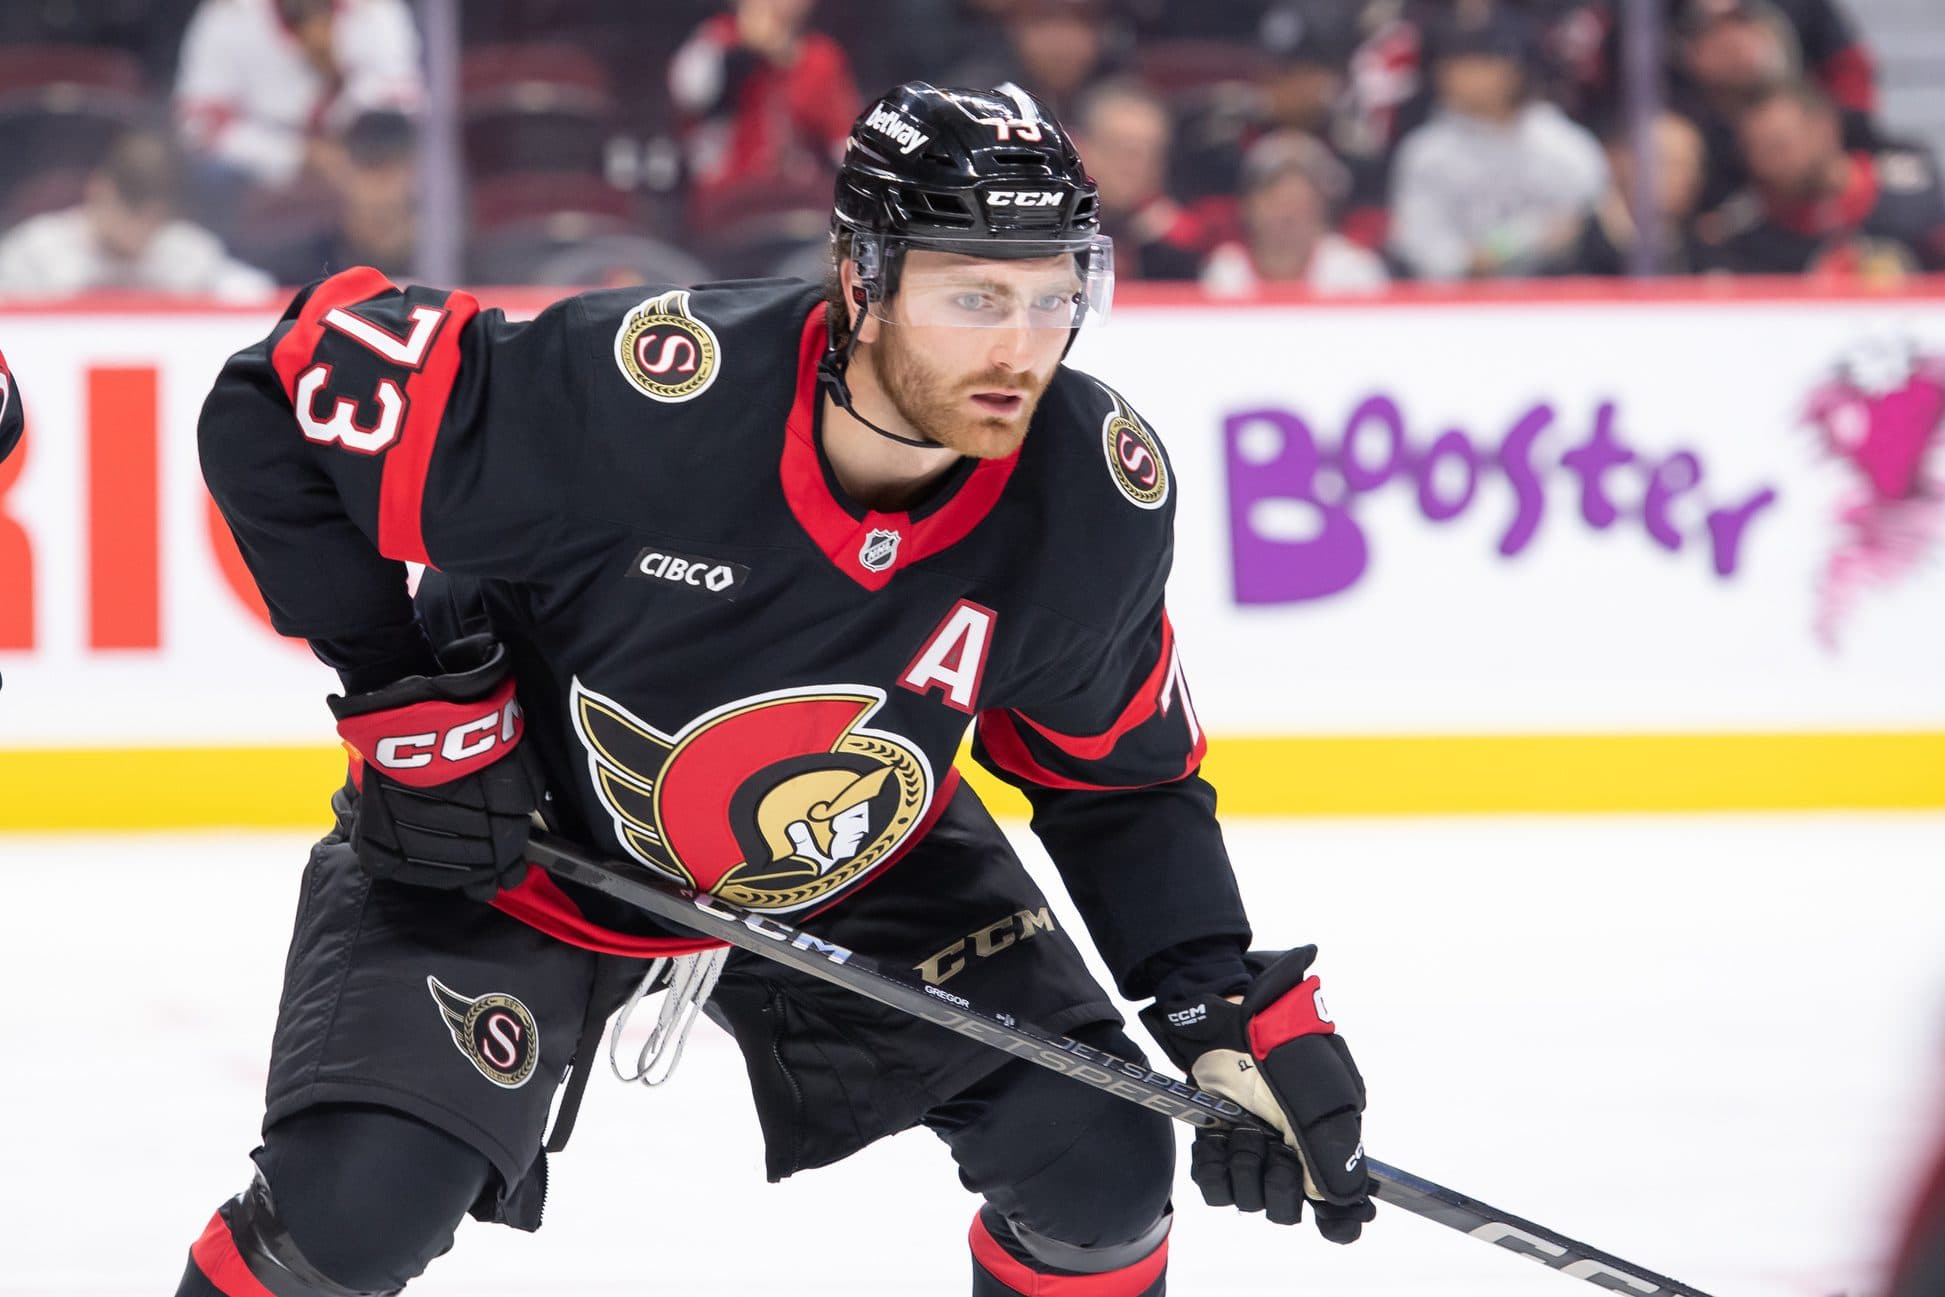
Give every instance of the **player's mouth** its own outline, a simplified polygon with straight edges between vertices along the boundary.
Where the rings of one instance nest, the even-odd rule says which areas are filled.
[[[987,414],[1003,417],[1011,417],[1018,414],[1024,406],[1025,393],[1020,391],[989,390],[976,392],[971,395],[972,402]]]

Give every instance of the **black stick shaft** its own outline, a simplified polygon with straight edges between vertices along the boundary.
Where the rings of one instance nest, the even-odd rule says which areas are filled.
[[[1007,1013],[987,1011],[963,997],[924,983],[911,971],[883,967],[870,958],[765,916],[663,879],[640,867],[597,859],[553,835],[536,832],[527,852],[531,860],[549,873],[593,889],[661,919],[811,975],[1194,1126],[1218,1130],[1252,1127],[1281,1138],[1268,1124],[1231,1101],[1074,1040],[1043,1031]],[[1709,1297],[1703,1292],[1374,1159],[1366,1159],[1377,1199],[1491,1243],[1611,1291],[1647,1297]]]

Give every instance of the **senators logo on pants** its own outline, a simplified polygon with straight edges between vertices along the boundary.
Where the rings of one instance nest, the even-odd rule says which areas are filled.
[[[495,993],[475,998],[462,995],[441,983],[436,977],[427,976],[427,986],[451,1032],[455,1045],[489,1081],[503,1088],[518,1089],[532,1076],[539,1054],[538,1028],[532,1014],[520,1000],[508,994]]]
[[[871,686],[845,685],[776,691],[729,703],[667,734],[576,680],[571,703],[576,732],[587,751],[591,778],[623,846],[637,861],[682,884],[758,911],[788,912],[822,902],[863,878],[897,849],[925,817],[935,786],[928,763],[914,743],[863,725],[886,701],[883,691]]]

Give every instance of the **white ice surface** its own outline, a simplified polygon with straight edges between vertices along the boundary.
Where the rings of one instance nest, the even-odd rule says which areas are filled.
[[[1945,1102],[1945,814],[1239,823],[1228,834],[1262,945],[1317,940],[1332,1007],[1370,1082],[1371,1154],[1725,1297],[1812,1297],[1872,1293],[1895,1219]],[[213,1207],[244,1183],[304,839],[289,834],[0,838],[0,1021],[8,1056],[0,1074],[0,1297],[163,1297]],[[838,1166],[767,1186],[745,1082],[729,1039],[702,1024],[673,1086],[650,1095],[597,1076],[570,1150],[556,1161],[546,1227],[536,1237],[467,1222],[453,1251],[411,1288],[415,1297],[806,1294],[964,1294],[964,1230],[974,1205],[933,1136],[909,1131]],[[1183,1179],[1170,1291],[1196,1297],[1573,1297],[1596,1289],[1392,1209],[1351,1249],[1204,1206]],[[1044,856],[1022,841],[1044,881]]]

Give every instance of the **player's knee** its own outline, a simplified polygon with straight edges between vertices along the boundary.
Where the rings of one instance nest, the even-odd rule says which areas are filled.
[[[1061,1080],[1062,1094],[1077,1107],[1066,1126],[1087,1132],[1021,1187],[1025,1192],[1018,1203],[999,1204],[1010,1216],[1044,1236],[1081,1246],[1109,1246],[1145,1236],[1168,1211],[1175,1162],[1176,1133],[1171,1119],[1139,1105]],[[1141,1061],[1141,1051],[1119,1028],[1104,1028],[1078,1034],[1086,1042],[1130,1060]]]
[[[1171,1120],[1120,1100],[1110,1100],[1118,1109],[1096,1126],[1085,1150],[1075,1150],[1054,1171],[1062,1189],[1056,1194],[1035,1194],[1030,1209],[1019,1218],[1043,1235],[1083,1246],[1113,1245],[1144,1235],[1168,1210],[1174,1168],[1175,1134]]]
[[[448,1134],[398,1112],[380,1107],[333,1106],[306,1110],[270,1128],[258,1158],[277,1221],[290,1247],[319,1275],[350,1293],[389,1293],[398,1290],[450,1247],[458,1224],[481,1193],[493,1171],[485,1156]]]

